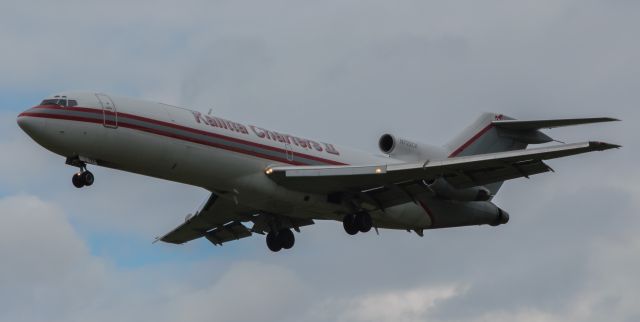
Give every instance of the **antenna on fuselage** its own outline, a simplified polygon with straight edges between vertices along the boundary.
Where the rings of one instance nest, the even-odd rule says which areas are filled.
[[[210,108],[207,114],[207,115],[211,115],[212,111],[212,108]]]

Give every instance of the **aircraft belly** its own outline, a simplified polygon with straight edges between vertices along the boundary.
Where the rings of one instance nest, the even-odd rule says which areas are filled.
[[[290,190],[278,185],[267,177],[266,177],[262,171],[255,173],[235,178],[230,181],[234,188],[239,203],[266,212],[281,215],[299,218],[318,219],[334,219],[341,218],[345,210],[342,205],[327,203],[327,195],[309,193],[292,190]]]

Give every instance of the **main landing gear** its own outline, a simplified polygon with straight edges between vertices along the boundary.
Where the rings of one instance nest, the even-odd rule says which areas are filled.
[[[77,158],[69,158],[66,163],[70,165],[78,167],[80,170],[79,172],[73,175],[72,180],[73,185],[77,188],[81,188],[86,186],[90,186],[94,183],[95,179],[93,174],[89,171],[87,169],[86,163],[82,161]]]
[[[350,235],[354,235],[360,232],[365,233],[371,230],[373,225],[371,216],[366,212],[359,212],[355,214],[348,214],[344,216],[343,221],[343,226],[346,232]]]
[[[292,248],[295,242],[295,237],[293,233],[290,229],[284,228],[286,229],[274,230],[269,232],[266,237],[266,242],[269,249],[274,252],[278,252],[282,249],[288,249]]]
[[[94,175],[89,171],[85,170],[80,172],[73,175],[72,180],[73,185],[77,188],[81,188],[87,186],[91,186],[94,182]]]

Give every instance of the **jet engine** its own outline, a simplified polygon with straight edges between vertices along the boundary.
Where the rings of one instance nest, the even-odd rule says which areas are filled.
[[[385,134],[380,137],[378,144],[381,151],[391,157],[410,162],[415,161],[426,161],[432,159],[443,159],[447,157],[445,149],[441,147],[433,146],[421,143],[415,142],[411,140],[395,136],[391,134]]]
[[[455,188],[444,179],[439,178],[434,180],[424,182],[425,185],[433,192],[434,196],[443,199],[462,201],[487,201],[491,199],[491,194],[489,190],[482,186],[459,189]]]
[[[489,224],[492,226],[497,226],[503,224],[505,224],[509,222],[509,214],[505,211],[501,209],[498,206],[498,213],[495,221]]]

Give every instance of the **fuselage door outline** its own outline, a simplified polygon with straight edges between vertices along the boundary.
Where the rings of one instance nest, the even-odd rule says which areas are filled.
[[[113,102],[110,97],[104,94],[96,94],[96,98],[97,97],[102,107],[103,113],[103,123],[104,127],[110,128],[114,129],[118,127],[118,115],[117,110]]]

